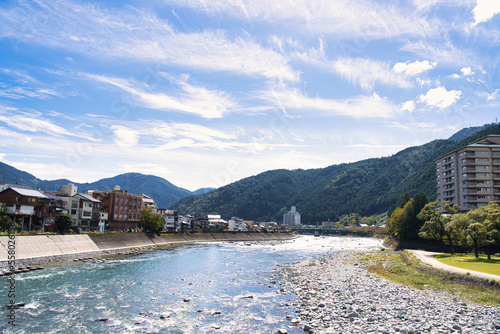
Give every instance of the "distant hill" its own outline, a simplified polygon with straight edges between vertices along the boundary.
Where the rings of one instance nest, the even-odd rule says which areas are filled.
[[[370,159],[348,164],[333,165],[325,168],[306,170],[278,170],[268,171],[230,184],[205,194],[186,197],[174,206],[182,213],[189,213],[197,215],[216,213],[228,219],[232,216],[259,221],[281,221],[283,213],[289,210],[292,205],[296,206],[302,217],[302,222],[311,223],[338,219],[341,215],[356,212],[367,216],[394,210],[406,192],[413,196],[419,193],[425,193],[431,201],[436,199],[435,168],[433,160],[450,151],[466,145],[472,141],[489,134],[500,134],[500,126],[496,124],[486,127],[472,128],[462,130],[448,140],[435,140],[424,145],[408,148],[388,157]],[[466,133],[473,133],[472,137],[462,138]]]
[[[467,138],[468,137],[475,135],[477,132],[486,128],[494,124],[486,124],[482,126],[471,127],[465,128],[459,131],[450,137],[449,140],[458,141],[456,142],[461,141]]]
[[[0,182],[24,185],[35,189],[39,188],[44,191],[55,191],[59,190],[61,186],[71,183],[77,186],[79,192],[85,192],[89,190],[112,191],[115,185],[119,185],[122,189],[138,195],[143,193],[154,199],[157,205],[161,208],[166,208],[183,198],[195,194],[194,192],[178,187],[163,178],[151,175],[146,175],[138,173],[128,173],[115,176],[116,177],[102,179],[92,183],[77,183],[66,179],[50,180],[40,180],[33,175],[19,170],[0,161]],[[203,189],[197,191],[203,194]]]

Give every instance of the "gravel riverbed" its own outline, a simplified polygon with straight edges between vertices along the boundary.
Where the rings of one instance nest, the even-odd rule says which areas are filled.
[[[296,300],[291,300],[287,306],[295,308],[295,316],[289,317],[292,326],[296,326],[312,333],[400,333],[404,334],[415,333],[500,333],[500,307],[471,304],[458,301],[454,298],[434,291],[417,290],[390,282],[371,275],[367,271],[364,265],[349,260],[353,255],[353,251],[342,251],[330,256],[316,260],[301,261],[283,270],[286,289],[297,296]],[[281,333],[287,333],[284,328]]]

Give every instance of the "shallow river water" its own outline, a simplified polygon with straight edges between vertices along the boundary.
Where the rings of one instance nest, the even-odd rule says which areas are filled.
[[[300,260],[317,258],[342,249],[377,250],[380,240],[365,238],[329,237],[314,238],[306,236],[291,241],[259,244],[237,243],[216,243],[181,246],[173,250],[160,250],[141,255],[113,258],[104,263],[78,263],[48,267],[43,270],[16,275],[16,302],[26,303],[25,307],[15,310],[15,327],[8,325],[7,310],[2,308],[3,315],[0,325],[4,333],[276,333],[279,328],[286,328],[289,333],[304,333],[301,329],[291,327],[286,315],[293,315],[294,309],[284,304],[295,298],[294,294],[280,293],[280,268]],[[0,300],[2,306],[9,303],[8,293],[9,283],[5,277],[0,279]]]

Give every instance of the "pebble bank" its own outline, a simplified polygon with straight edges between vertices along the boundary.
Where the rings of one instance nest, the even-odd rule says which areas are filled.
[[[284,306],[294,307],[297,315],[289,318],[291,325],[303,328],[305,332],[326,334],[343,333],[398,333],[402,334],[421,333],[500,333],[500,307],[478,305],[460,302],[453,298],[433,291],[422,291],[399,285],[370,275],[363,265],[349,260],[354,254],[350,251],[342,251],[331,256],[316,260],[303,261],[283,270],[286,290],[296,295],[297,299]],[[287,329],[281,329],[281,333],[286,333]]]

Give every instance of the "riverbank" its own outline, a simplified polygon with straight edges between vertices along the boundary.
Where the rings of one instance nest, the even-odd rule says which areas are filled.
[[[126,254],[135,252],[139,249],[153,249],[160,248],[170,245],[176,245],[209,242],[233,242],[240,241],[247,242],[281,240],[289,240],[298,236],[292,233],[256,233],[234,232],[219,232],[215,233],[173,234],[152,235],[144,233],[104,233],[69,235],[36,235],[16,236],[12,240],[7,236],[0,236],[0,269],[7,269],[9,254],[14,255],[16,268],[32,266],[76,260],[87,258],[95,258],[117,254]]]
[[[500,307],[478,305],[460,302],[455,299],[435,291],[417,290],[390,282],[371,275],[367,271],[364,265],[354,261],[353,251],[340,251],[331,256],[316,260],[302,261],[284,270],[283,273],[286,287],[297,296],[297,300],[291,302],[289,306],[295,307],[297,318],[291,319],[291,324],[320,333],[328,334],[339,333],[430,333],[500,333]]]

